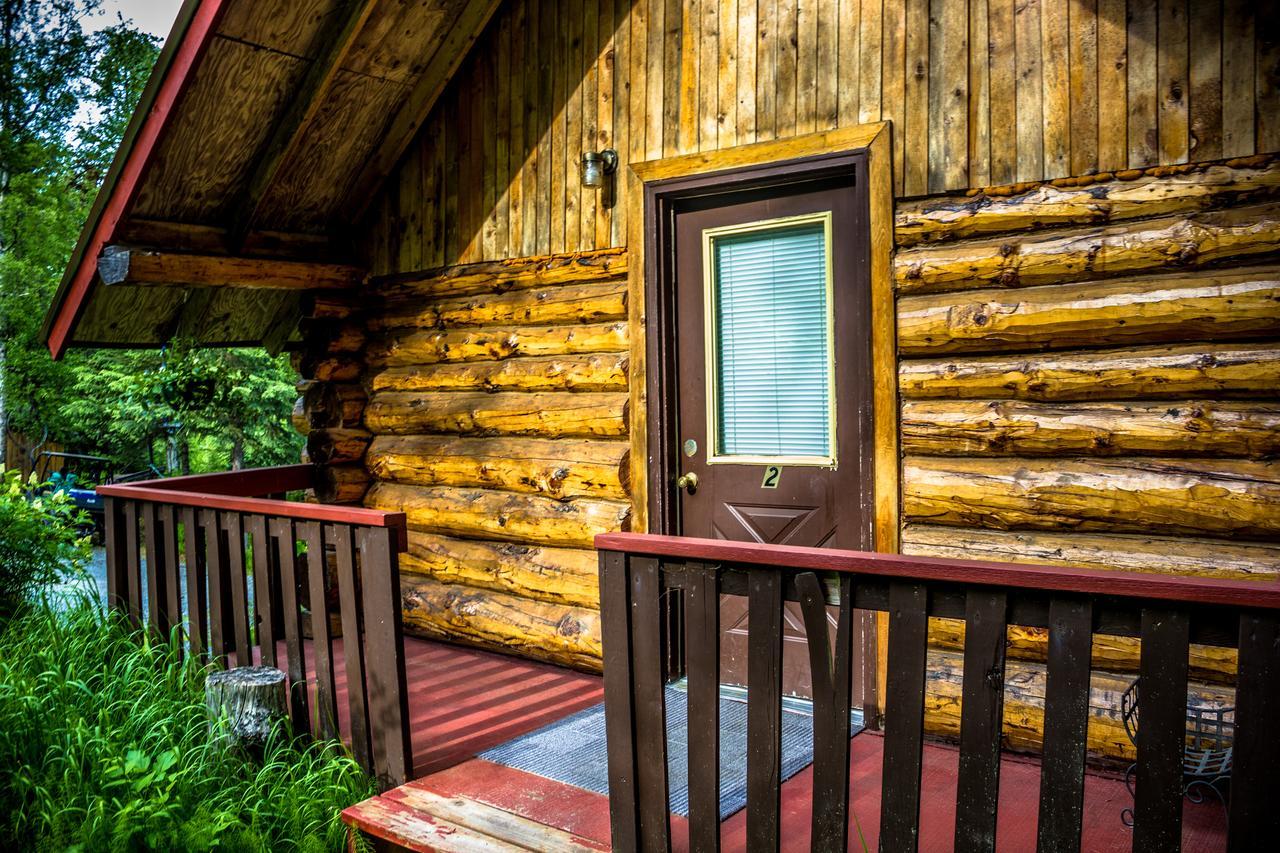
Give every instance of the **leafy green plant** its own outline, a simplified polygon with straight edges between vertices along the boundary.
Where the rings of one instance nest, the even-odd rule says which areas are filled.
[[[39,590],[55,582],[63,575],[83,566],[89,556],[89,543],[77,532],[82,519],[66,493],[43,488],[33,479],[24,484],[17,471],[0,468],[0,620],[6,618]]]
[[[167,643],[132,628],[115,612],[103,615],[96,600],[84,592],[60,608],[36,607],[9,622],[0,635],[0,848],[99,850],[339,850],[346,841],[338,811],[373,794],[373,784],[340,745],[296,742],[283,725],[269,741],[260,761],[220,749],[209,733],[210,720],[202,698],[206,669],[183,655],[177,632]]]

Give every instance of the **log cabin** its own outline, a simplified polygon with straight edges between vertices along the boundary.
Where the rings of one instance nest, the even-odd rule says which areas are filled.
[[[1149,666],[1147,622],[1085,620],[1083,670],[1049,678],[1072,633],[1062,607],[999,610],[994,706],[981,706],[964,675],[981,663],[972,607],[944,604],[975,563],[1007,568],[1011,591],[1068,566],[1095,585],[1052,589],[1163,599],[1175,588],[1236,590],[1240,601],[1270,601],[1280,575],[1280,20],[1268,3],[1112,0],[187,0],[47,314],[48,347],[156,347],[172,339],[291,352],[300,375],[294,421],[306,438],[305,467],[115,490],[112,571],[118,603],[165,625],[181,621],[179,583],[208,583],[209,609],[186,617],[215,657],[286,638],[292,680],[317,668],[316,705],[359,687],[368,694],[327,733],[374,727],[375,687],[394,696],[382,710],[404,733],[362,753],[394,783],[481,750],[456,745],[421,758],[423,734],[409,730],[405,667],[410,645],[491,651],[522,673],[561,673],[563,692],[597,702],[599,686],[633,711],[643,690],[638,661],[672,682],[710,669],[712,686],[756,684],[751,665],[772,653],[778,694],[824,704],[811,629],[828,625],[858,719],[893,736],[895,709],[919,700],[914,759],[901,771],[886,748],[881,843],[895,850],[920,845],[920,733],[964,743],[981,731],[963,708],[994,707],[996,749],[1091,759],[1129,764],[1137,754],[1121,697]],[[705,602],[698,567],[763,565],[753,551],[694,551],[625,533],[758,543],[784,568],[814,547],[912,557],[882,570],[921,582],[918,648],[901,585],[846,588],[824,575],[827,622],[811,620],[799,581],[783,581],[771,612],[751,570],[717,577]],[[362,588],[340,619],[366,645],[336,684],[331,649],[308,662],[298,649],[333,645],[318,619],[297,633],[308,582],[293,580],[293,538],[336,564],[335,583]],[[1183,681],[1193,704],[1244,708],[1244,642],[1184,627]],[[674,843],[644,809],[666,771],[614,750],[611,730],[612,842],[621,849]],[[437,801],[466,785],[371,805],[349,819],[369,834],[418,803],[422,826],[475,826]],[[245,569],[245,541],[286,571],[283,608],[246,607],[246,585],[279,581]],[[741,828],[752,850],[777,846],[777,798]],[[1079,733],[1059,744],[1053,695],[1075,684]],[[532,816],[538,831],[591,850],[590,826]],[[1231,829],[1277,821],[1236,789]],[[643,584],[659,583],[650,637],[627,620],[649,619]],[[621,553],[621,588],[610,606],[604,565]],[[996,806],[963,805],[974,839]],[[752,645],[751,624],[776,625],[778,647]],[[1073,824],[1042,798],[1039,828]],[[396,657],[399,670],[375,685],[375,655]],[[1160,825],[1140,797],[1138,839]],[[312,505],[264,498],[305,486]],[[890,809],[890,774],[910,795]],[[850,563],[855,579],[882,565]],[[152,597],[140,600],[144,561]]]

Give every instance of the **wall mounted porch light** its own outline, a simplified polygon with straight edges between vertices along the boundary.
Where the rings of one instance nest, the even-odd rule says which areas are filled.
[[[581,165],[582,172],[581,181],[583,186],[598,189],[605,188],[609,178],[615,173],[619,162],[617,152],[613,149],[608,149],[598,152],[586,152],[582,154]]]

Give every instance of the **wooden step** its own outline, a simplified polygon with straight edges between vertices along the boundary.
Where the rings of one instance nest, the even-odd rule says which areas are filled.
[[[550,827],[500,808],[468,798],[440,794],[420,781],[410,783],[350,807],[342,812],[342,819],[352,829],[399,849],[429,853],[477,853],[481,851],[516,852],[557,850],[572,853],[597,853],[610,848],[561,829]]]

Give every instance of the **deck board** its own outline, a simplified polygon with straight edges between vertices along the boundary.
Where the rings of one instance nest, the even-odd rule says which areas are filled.
[[[445,796],[467,799],[516,814],[606,845],[609,829],[607,797],[477,759],[417,780],[412,785]],[[958,750],[947,745],[928,743],[924,747],[919,850],[944,851],[953,849]],[[999,850],[1027,850],[1035,848],[1039,791],[1039,762],[1029,757],[1006,756],[1002,759],[997,844]],[[1121,824],[1120,811],[1133,803],[1119,777],[1091,772],[1086,777],[1082,849],[1100,853],[1132,850],[1133,832]],[[877,850],[883,738],[870,732],[853,737],[851,783],[854,807],[850,830],[850,849],[862,849],[859,827],[868,849]],[[812,788],[812,766],[782,785],[781,837],[788,840],[785,849],[809,849],[809,798]],[[1225,850],[1224,811],[1215,804],[1184,804],[1183,850],[1189,853]],[[720,831],[724,851],[745,851],[746,810],[727,818]],[[687,820],[672,816],[672,841],[675,852],[689,850]]]
[[[597,676],[504,655],[405,636],[404,641],[414,775],[420,777],[463,762],[477,754],[603,700],[602,680]],[[340,731],[349,742],[350,726],[347,677],[341,637],[333,640],[333,658]],[[311,641],[306,641],[306,667],[309,676],[315,672]],[[279,660],[285,652],[281,643]]]
[[[607,797],[473,757],[477,753],[603,700],[599,677],[497,654],[406,637],[405,647],[416,776],[415,791],[464,800],[507,813],[570,835],[585,845],[609,845],[609,819]],[[959,752],[947,744],[925,743],[921,795],[920,850],[952,850]],[[1030,756],[1002,755],[997,838],[999,850],[1035,849],[1040,763]],[[861,849],[860,832],[870,850],[878,847],[883,737],[865,732],[852,739],[850,848]],[[1085,780],[1083,849],[1096,852],[1131,850],[1133,833],[1121,824],[1120,811],[1133,803],[1120,777],[1090,771]],[[808,849],[812,765],[782,785],[780,836],[788,841],[787,849]],[[1204,853],[1225,849],[1225,814],[1217,804],[1184,804],[1183,851]],[[425,799],[392,793],[358,814],[354,807],[343,814],[367,831],[375,829],[380,808],[402,830],[409,825],[408,803]],[[720,828],[724,851],[745,850],[746,810],[729,817]],[[339,639],[335,641],[335,663],[341,727],[347,732],[346,681]],[[684,817],[672,816],[673,850],[688,850],[688,825]]]

